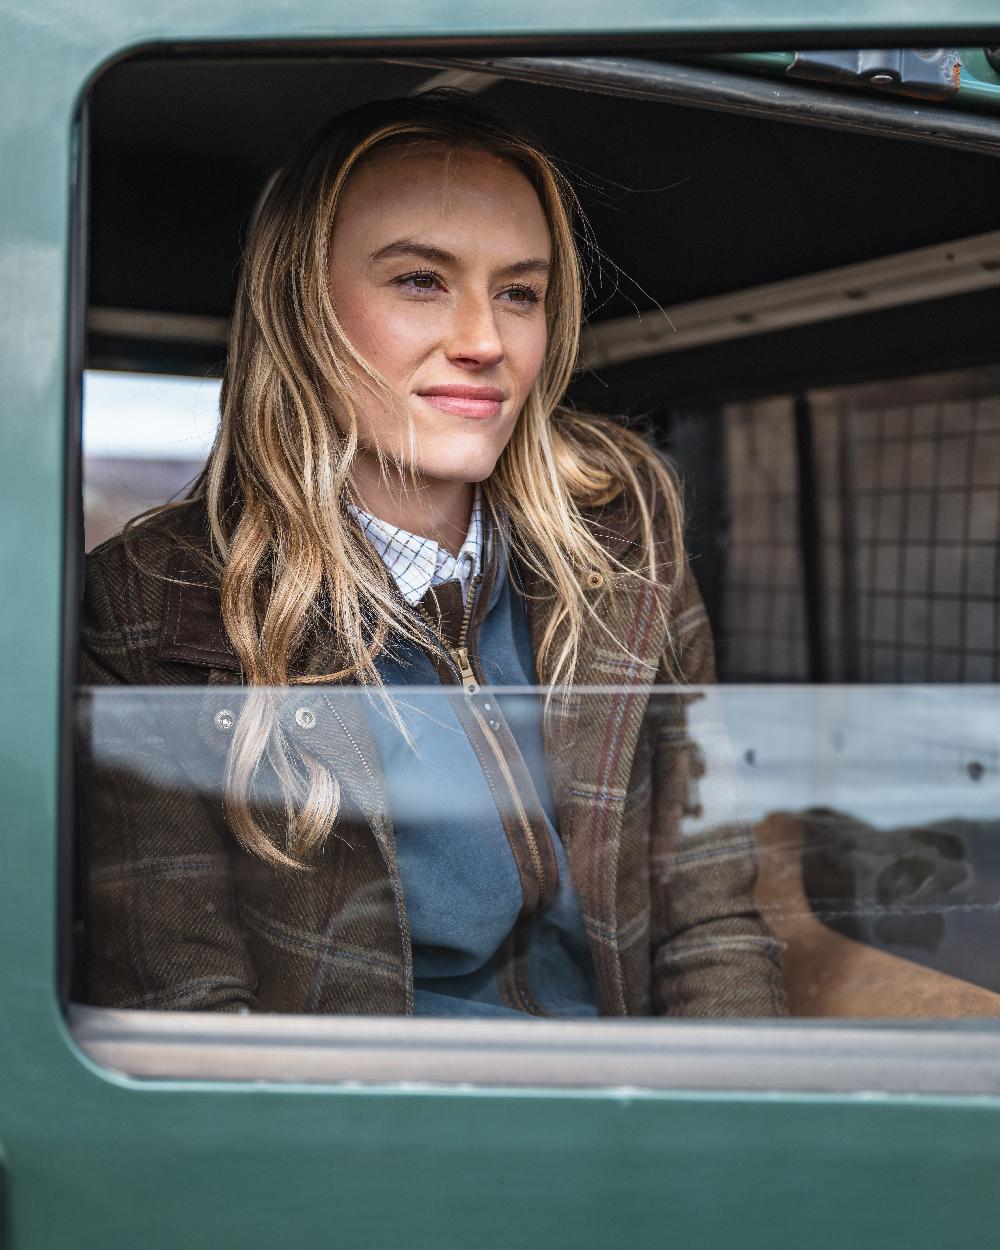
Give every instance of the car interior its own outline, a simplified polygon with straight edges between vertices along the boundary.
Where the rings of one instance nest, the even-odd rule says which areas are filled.
[[[155,48],[127,57],[100,73],[84,104],[88,151],[77,262],[86,284],[86,322],[76,365],[88,375],[219,378],[242,244],[267,183],[308,133],[353,103],[446,85],[467,89],[537,134],[573,182],[589,222],[587,334],[569,399],[581,409],[627,415],[669,454],[683,483],[688,510],[688,549],[713,628],[736,769],[765,795],[752,813],[760,851],[759,905],[787,947],[785,971],[793,1015],[852,1017],[950,1017],[1000,1015],[1000,974],[987,958],[1000,876],[999,750],[987,729],[1000,676],[1000,377],[995,327],[1000,321],[1000,116],[802,78],[786,84],[734,58],[500,58],[454,61],[266,48],[251,55]],[[84,454],[84,508],[70,501],[70,549],[81,559],[114,518],[176,495],[199,469],[197,456],[164,464]],[[904,801],[910,776],[929,750],[947,784],[924,804]],[[818,756],[852,783],[806,792],[790,775]],[[797,724],[810,726],[796,765],[786,741]]]

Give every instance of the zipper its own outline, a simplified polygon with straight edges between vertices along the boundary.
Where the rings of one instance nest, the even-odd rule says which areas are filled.
[[[514,806],[538,880],[539,892],[543,897],[546,891],[547,879],[541,854],[526,811],[498,738],[484,718],[472,698],[480,689],[467,644],[474,598],[481,576],[477,574],[473,582],[467,602],[459,637],[459,645],[452,649],[452,657],[459,669],[464,690],[470,698],[469,706],[488,741],[495,756]]]
[[[547,884],[547,878],[542,857],[525,808],[498,739],[474,703],[473,698],[481,690],[481,684],[475,672],[468,644],[473,607],[483,574],[475,574],[466,600],[457,645],[445,647],[465,693],[469,698],[469,706],[481,731],[491,747],[516,813],[536,875],[540,894],[544,896]],[[421,603],[417,608],[440,642],[440,638],[429,614]]]
[[[469,636],[473,622],[473,609],[478,606],[477,595],[484,576],[478,572],[472,580],[464,608],[458,639],[454,647],[444,644],[444,649],[468,698],[467,705],[493,753],[515,810],[517,821],[521,829],[536,876],[540,895],[544,896],[547,886],[547,876],[542,856],[528,816],[498,738],[485,720],[475,703],[474,697],[481,692],[482,684],[475,670],[469,644]],[[419,602],[416,607],[439,643],[443,641],[428,611]],[[477,612],[476,626],[481,614]]]
[[[475,675],[470,658],[467,641],[471,623],[472,610],[479,587],[483,579],[482,574],[476,574],[472,580],[466,602],[457,645],[449,650],[453,661],[458,668],[462,684],[466,694],[471,696],[477,693],[480,687]]]
[[[481,714],[474,703],[470,703],[471,709],[490,744],[502,773],[509,793],[514,804],[516,812],[538,880],[540,894],[544,896],[547,884],[547,879],[541,854],[525,808],[497,737],[483,720]]]
[[[453,647],[445,645],[445,649],[453,664],[457,669],[460,682],[467,695],[472,696],[479,692],[480,686],[473,669],[467,644],[467,640],[470,627],[473,607],[478,589],[483,579],[482,574],[476,574],[472,579],[466,600],[457,644]],[[443,642],[430,615],[421,603],[417,603],[417,608],[439,642]]]

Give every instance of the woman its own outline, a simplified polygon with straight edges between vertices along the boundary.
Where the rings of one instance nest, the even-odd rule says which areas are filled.
[[[680,697],[648,698],[651,683],[712,681],[712,649],[703,609],[684,559],[678,490],[660,456],[621,424],[560,406],[578,354],[582,298],[578,208],[568,184],[537,146],[458,92],[364,105],[336,120],[280,173],[251,232],[234,312],[217,442],[189,499],[146,518],[89,559],[83,631],[83,685],[202,686],[197,695],[94,699],[84,768],[90,981],[95,1002],[148,1008],[480,1015],[769,1015],[784,1011],[777,947],[751,903],[755,864],[747,830],[726,830],[675,852],[692,766]],[[379,697],[395,685],[452,687],[430,703]],[[540,683],[549,689],[542,716],[535,701],[492,691]],[[586,684],[622,686],[618,694],[574,698]]]

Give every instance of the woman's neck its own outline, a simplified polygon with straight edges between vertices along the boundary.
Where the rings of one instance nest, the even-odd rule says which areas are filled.
[[[387,482],[380,475],[377,464],[369,465],[362,454],[354,466],[355,491],[359,506],[365,511],[392,525],[422,537],[431,538],[452,555],[457,555],[468,532],[475,492],[475,484],[435,479],[422,479],[419,485],[403,487],[397,481]]]

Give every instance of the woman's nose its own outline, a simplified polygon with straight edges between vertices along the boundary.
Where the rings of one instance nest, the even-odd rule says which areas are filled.
[[[471,295],[457,301],[446,350],[449,359],[458,362],[465,362],[482,367],[498,363],[504,358],[505,353],[503,343],[496,322],[492,300],[487,296],[480,297]]]

